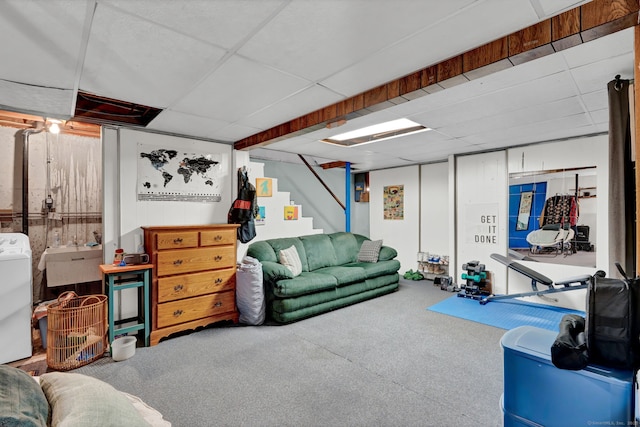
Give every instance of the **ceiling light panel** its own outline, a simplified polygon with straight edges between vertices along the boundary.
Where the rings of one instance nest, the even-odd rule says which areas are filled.
[[[339,134],[329,138],[323,139],[322,142],[348,147],[377,142],[430,130],[431,129],[405,118],[392,121],[381,123],[347,132]]]

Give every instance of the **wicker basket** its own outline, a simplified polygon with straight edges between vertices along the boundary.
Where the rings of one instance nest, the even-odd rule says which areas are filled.
[[[47,365],[51,368],[57,370],[69,370],[83,366],[103,356],[107,343],[106,335],[107,331],[107,297],[103,295],[78,296],[72,292],[65,292],[59,296],[56,302],[50,304],[47,309],[48,324],[47,335]]]

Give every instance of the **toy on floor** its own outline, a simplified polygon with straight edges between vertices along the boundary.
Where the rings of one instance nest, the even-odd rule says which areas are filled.
[[[404,273],[403,277],[408,280],[415,280],[413,281],[421,280],[425,279],[424,275],[418,271],[415,271],[415,272],[411,269]]]
[[[486,283],[487,274],[485,270],[485,265],[476,260],[463,264],[462,269],[467,271],[466,273],[462,273],[461,278],[467,282],[460,285],[460,290],[457,297],[473,298],[471,299],[481,300],[490,294],[485,289],[487,282]]]

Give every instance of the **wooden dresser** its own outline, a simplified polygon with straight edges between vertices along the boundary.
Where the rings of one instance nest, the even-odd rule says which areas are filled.
[[[177,332],[193,329],[220,321],[229,320],[237,324],[239,315],[235,303],[236,245],[236,232],[238,225],[230,224],[217,224],[215,225],[142,227],[144,233],[145,249],[154,265],[151,290],[151,326],[150,345],[156,345],[161,339]]]

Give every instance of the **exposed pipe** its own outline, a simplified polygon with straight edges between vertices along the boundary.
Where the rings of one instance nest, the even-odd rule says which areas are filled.
[[[38,134],[44,130],[44,122],[36,122],[35,128],[24,129],[22,132],[23,140],[23,154],[22,177],[22,230],[23,234],[28,235],[28,217],[29,205],[28,194],[29,188],[28,184],[29,170],[29,135]]]
[[[351,197],[350,193],[351,187],[351,163],[346,161],[345,168],[345,198],[346,202],[345,217],[345,231],[350,233],[351,229]]]

